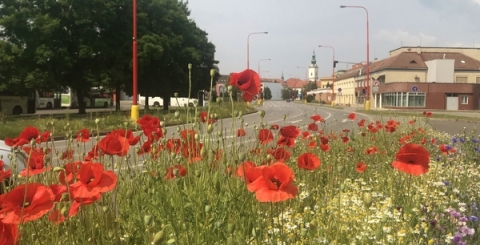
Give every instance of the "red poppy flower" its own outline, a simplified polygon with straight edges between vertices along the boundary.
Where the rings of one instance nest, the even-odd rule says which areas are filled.
[[[358,123],[359,128],[360,127],[364,127],[366,120],[365,119],[361,119]]]
[[[282,145],[292,148],[295,144],[295,138],[286,137],[282,136],[281,135],[278,141],[277,140],[277,145]]]
[[[268,129],[260,129],[259,132],[259,136],[258,136],[261,143],[261,144],[265,144],[269,142],[273,141],[273,136],[272,132]]]
[[[439,146],[439,150],[441,151],[443,155],[452,154],[450,153],[455,153],[456,151],[456,149],[452,147],[445,144],[443,144]]]
[[[181,138],[185,141],[191,142],[195,141],[195,139],[196,131],[192,129],[193,130],[185,129],[180,132],[180,134]]]
[[[58,157],[62,160],[72,160],[74,155],[74,150],[72,149],[66,149],[68,150],[63,151],[60,157]]]
[[[203,123],[207,122],[208,118],[208,112],[204,111],[202,111],[199,113],[200,121]]]
[[[182,147],[181,139],[169,139],[167,142],[166,147],[170,152],[171,153],[176,153],[180,152],[180,151]]]
[[[346,144],[347,143],[349,142],[349,137],[345,137],[347,136],[343,137],[342,138],[342,142]]]
[[[265,166],[261,166],[257,167],[256,164],[250,161],[245,161],[245,162],[239,165],[236,170],[236,175],[239,177],[244,178],[246,183],[249,184],[256,180],[256,179],[262,175],[262,170]]]
[[[423,115],[427,117],[430,117],[434,114],[431,112],[423,111]]]
[[[317,124],[316,123],[312,123],[308,125],[308,130],[316,132],[314,131],[318,131],[318,129],[319,129]]]
[[[328,144],[329,142],[329,141],[328,137],[322,136],[321,135],[320,140],[321,144]]]
[[[48,141],[50,137],[50,132],[48,131],[46,131],[42,133],[36,140],[37,143],[47,142]]]
[[[5,170],[5,165],[4,161],[0,159],[0,182],[2,182],[6,179],[9,179],[11,176],[11,169]]]
[[[129,147],[128,139],[122,136],[114,134],[109,134],[101,140],[98,144],[99,147],[103,154],[110,155],[124,156],[128,153]]]
[[[51,167],[45,167],[44,164],[44,160],[45,156],[43,148],[39,148],[23,147],[23,149],[26,153],[28,156],[28,167],[22,170],[20,174],[21,176],[26,177],[31,176],[45,172],[51,169]],[[47,150],[47,154],[51,151]]]
[[[359,162],[356,166],[356,171],[359,173],[363,173],[367,168],[367,167],[363,162]]]
[[[279,147],[278,147],[274,149],[268,149],[267,152],[273,156],[277,161],[284,162],[290,158],[291,154],[291,153],[283,148]]]
[[[297,187],[293,185],[294,175],[293,171],[285,164],[281,162],[277,162],[269,166],[264,166],[262,170],[262,174],[253,182],[247,185],[247,189],[252,192],[255,192],[257,200],[261,202],[278,202],[287,200],[293,198],[297,195],[298,191]]]
[[[346,149],[346,153],[347,152],[351,153],[354,152],[354,148],[350,147],[347,147]]]
[[[353,121],[356,120],[356,114],[352,112],[352,114],[351,112],[348,116],[348,119],[353,120]]]
[[[2,204],[2,212],[6,213],[2,222],[9,224],[18,224],[38,219],[41,217],[53,208],[55,195],[49,187],[36,183],[31,183],[27,184],[23,184],[16,187],[4,196]]]
[[[141,118],[137,120],[137,124],[142,125],[140,126],[152,128],[160,127],[160,119],[156,117],[153,117],[147,114],[148,115],[145,115]]]
[[[67,187],[65,185],[57,184],[53,184],[49,186],[53,193],[55,197],[54,198],[54,202],[60,202],[63,194],[67,192]]]
[[[231,73],[229,83],[230,85],[238,87],[243,93],[242,97],[245,101],[249,102],[253,100],[254,96],[256,96],[260,91],[261,86],[260,85],[260,77],[255,71],[248,69],[240,73]]]
[[[275,124],[272,124],[270,127],[271,130],[278,130],[280,128],[279,125]]]
[[[203,144],[198,142],[190,142],[186,143],[183,143],[181,149],[182,155],[189,160],[189,163],[194,163],[199,161],[202,159],[200,154],[202,147],[203,149]]]
[[[246,136],[246,132],[243,128],[239,128],[237,131],[237,137],[241,137]]]
[[[315,122],[325,122],[325,121],[320,115],[316,114],[316,115],[311,116],[311,119]]]
[[[82,198],[91,198],[95,196],[109,191],[115,188],[117,180],[116,174],[112,170],[104,171],[103,165],[100,163],[85,162],[87,163],[82,164],[79,171],[79,181],[76,182],[70,185],[70,189],[73,199]]]
[[[174,166],[167,168],[167,172],[165,178],[168,179],[173,179],[177,177],[182,177],[186,175],[187,174],[187,170],[181,165],[174,165]]]
[[[330,150],[330,146],[327,144],[321,144],[320,147],[322,151],[327,152]]]
[[[397,125],[397,123],[393,120],[389,120],[385,126],[385,131],[388,132],[392,133],[396,131]]]
[[[405,173],[413,175],[421,175],[427,173],[429,169],[430,153],[424,147],[414,144],[410,143],[401,147],[396,155],[396,160],[392,162],[392,166],[398,170]]]
[[[117,129],[110,132],[110,134],[112,134],[120,136],[126,138],[130,146],[135,145],[139,142],[140,138],[140,136],[134,136],[133,131],[131,130],[119,129]]]
[[[308,170],[312,170],[316,169],[320,166],[321,162],[318,156],[315,155],[311,153],[303,153],[303,154],[299,156],[297,160],[298,166],[300,168]]]
[[[17,224],[10,224],[4,223],[0,218],[0,233],[1,235],[0,240],[0,244],[3,245],[16,245],[20,244],[20,240],[21,238],[18,226]]]
[[[311,134],[307,131],[303,131],[302,133],[302,137],[305,139],[307,139],[310,135]]]
[[[146,153],[151,153],[152,149],[152,143],[148,140],[144,142],[139,150],[137,154],[140,155],[142,155]]]
[[[370,146],[372,147],[368,147],[365,152],[367,155],[376,154],[378,152],[378,148],[375,146]]]
[[[285,126],[280,129],[280,131],[281,135],[285,137],[294,138],[298,137],[301,133],[301,131],[298,127],[293,125],[288,125],[290,126]]]
[[[90,133],[88,129],[84,128],[82,129],[78,132],[76,140],[79,142],[87,142],[89,141]]]
[[[311,140],[309,141],[307,146],[310,148],[315,148],[317,146],[317,142],[315,140]]]
[[[414,125],[415,121],[416,120],[410,120],[409,123],[410,125]]]
[[[30,126],[28,126],[20,133],[19,138],[24,139],[25,139],[28,141],[33,140],[31,139],[36,139],[40,136],[40,132],[37,128]]]

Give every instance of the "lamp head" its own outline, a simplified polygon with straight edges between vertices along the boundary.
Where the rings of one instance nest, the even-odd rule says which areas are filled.
[[[264,34],[268,34],[268,32],[263,32]]]
[[[340,8],[346,8],[346,6],[345,5],[341,5]]]

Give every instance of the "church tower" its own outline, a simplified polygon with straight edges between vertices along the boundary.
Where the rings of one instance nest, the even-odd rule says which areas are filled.
[[[313,53],[311,63],[308,69],[308,81],[310,82],[314,82],[318,81],[318,67],[316,63],[315,51],[313,51]]]

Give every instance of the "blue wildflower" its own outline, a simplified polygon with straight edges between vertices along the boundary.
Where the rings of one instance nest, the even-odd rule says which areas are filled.
[[[477,222],[478,221],[478,217],[471,215],[473,216],[469,216],[469,219],[474,222]]]
[[[474,143],[478,143],[479,141],[476,139],[472,139],[473,144]]]
[[[465,142],[465,139],[464,138],[460,138],[460,142],[463,143]]]
[[[453,138],[452,141],[453,143],[457,143],[457,138]]]
[[[450,182],[448,181],[443,181],[443,182],[445,186],[449,186],[450,184]]]
[[[451,150],[452,148],[452,146],[448,145],[447,144],[445,148],[447,149],[445,150]]]

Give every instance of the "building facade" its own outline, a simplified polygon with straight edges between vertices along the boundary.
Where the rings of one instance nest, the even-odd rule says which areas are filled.
[[[365,82],[366,72],[365,65],[354,66],[336,79],[334,92],[338,93],[337,88],[341,88],[341,92],[335,96],[335,104],[346,105],[353,105],[364,104],[369,92],[371,108],[396,108],[460,110],[480,110],[480,49],[471,48],[407,47],[402,47],[390,52],[390,56],[385,59],[376,61],[370,64],[370,75],[371,79],[369,83]]]
[[[312,60],[311,58],[311,63],[308,68],[308,81],[311,82],[317,82],[318,80],[318,67],[316,63],[316,60],[315,51],[313,51]]]

